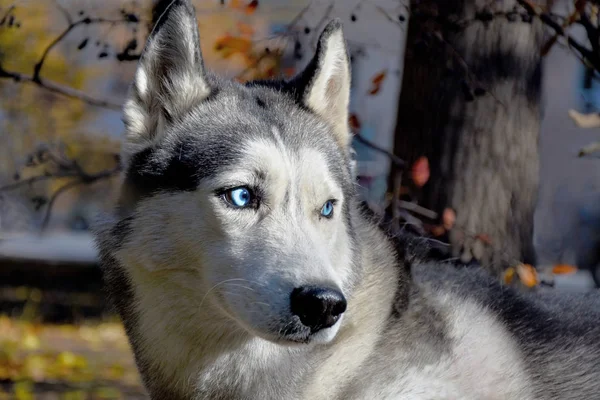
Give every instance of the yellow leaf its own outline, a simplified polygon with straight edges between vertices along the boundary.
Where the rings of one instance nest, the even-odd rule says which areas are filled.
[[[62,366],[68,367],[72,367],[75,365],[76,361],[76,357],[73,353],[66,351],[60,353],[57,358],[57,363]]]
[[[29,350],[35,350],[39,349],[40,345],[40,341],[38,337],[32,333],[29,332],[25,334],[25,335],[22,342],[24,349]]]
[[[504,273],[504,280],[505,284],[510,285],[512,282],[514,278],[515,272],[515,268],[513,267],[509,267]]]
[[[34,400],[35,398],[32,392],[32,383],[28,381],[23,381],[15,383],[14,388],[15,400]]]
[[[48,360],[40,355],[31,355],[26,358],[23,368],[23,372],[26,376],[34,381],[39,382],[44,380],[46,376],[45,372],[48,364]]]

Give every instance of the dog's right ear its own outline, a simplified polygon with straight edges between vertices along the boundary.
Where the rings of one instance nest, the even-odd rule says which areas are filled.
[[[188,0],[173,0],[159,19],[148,39],[137,68],[134,80],[124,107],[124,122],[127,128],[124,149],[125,157],[130,156],[155,143],[162,135],[167,124],[183,116],[194,105],[206,98],[211,92],[205,78],[205,72],[201,53],[197,21],[194,8]]]

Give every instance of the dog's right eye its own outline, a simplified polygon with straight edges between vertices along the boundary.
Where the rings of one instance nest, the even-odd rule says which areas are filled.
[[[234,207],[239,208],[245,208],[254,206],[256,203],[256,199],[254,195],[250,189],[246,187],[238,187],[227,190],[223,194],[223,199],[229,204]]]

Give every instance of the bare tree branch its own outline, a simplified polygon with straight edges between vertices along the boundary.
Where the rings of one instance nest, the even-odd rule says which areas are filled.
[[[387,150],[370,141],[362,136],[358,133],[355,133],[354,136],[356,139],[368,147],[389,157],[392,162],[399,168],[405,168],[405,162],[394,154]]]
[[[60,178],[74,177],[78,175],[72,174],[64,174],[59,175],[55,174],[47,174],[43,175],[40,175],[29,178],[10,184],[0,187],[0,192],[2,192],[14,190],[24,186],[30,185],[36,182]]]
[[[114,176],[121,171],[120,165],[115,168],[103,171],[97,174],[85,174],[80,176],[75,180],[65,184],[53,193],[46,207],[46,211],[42,223],[41,228],[42,232],[46,229],[49,223],[54,204],[60,195],[71,189],[81,185],[88,185]]]
[[[107,24],[114,25],[118,23],[128,23],[132,22],[125,19],[113,20],[101,18],[92,18],[86,17],[86,18],[70,23],[65,30],[54,39],[45,49],[41,57],[38,62],[34,65],[34,69],[32,79],[36,81],[40,80],[40,73],[46,58],[52,49],[66,37],[71,31],[77,27],[82,25],[101,24]]]
[[[49,80],[38,78],[34,78],[34,76],[10,71],[5,70],[0,65],[0,78],[8,78],[12,79],[16,82],[20,82],[32,84],[54,93],[67,97],[83,101],[88,104],[112,110],[120,110],[122,106],[121,104],[110,102],[112,101],[98,99],[72,87],[60,84]]]
[[[42,68],[51,50],[57,45],[72,31],[76,28],[83,25],[106,24],[112,25],[121,24],[136,24],[140,22],[139,18],[130,14],[126,14],[120,19],[93,18],[87,17],[74,21],[68,12],[59,4],[55,1],[56,5],[60,9],[68,23],[67,27],[45,48],[40,58],[34,66],[32,75],[7,70],[0,63],[0,79],[12,79],[16,82],[22,82],[35,84],[39,87],[54,93],[71,98],[83,101],[91,105],[114,110],[120,110],[122,105],[106,100],[98,99],[83,92],[65,85],[48,80],[42,78],[41,74]],[[136,60],[138,56],[129,55],[129,57],[118,57],[119,61]],[[2,18],[2,20],[6,19],[8,15],[14,8],[14,6],[10,7]]]

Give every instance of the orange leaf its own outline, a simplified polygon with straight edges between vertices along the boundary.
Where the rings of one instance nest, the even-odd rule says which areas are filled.
[[[293,77],[296,71],[297,70],[293,67],[286,67],[288,68],[284,68],[283,71],[284,75],[288,77]]]
[[[251,50],[252,44],[250,40],[246,38],[240,37],[236,37],[227,35],[219,39],[215,43],[215,50],[220,52],[224,58],[227,58],[233,54],[238,53],[246,54]]]
[[[372,79],[372,83],[374,84],[378,84],[382,83],[386,76],[386,71],[382,71],[374,76]]]
[[[450,230],[454,226],[456,219],[456,214],[454,210],[450,208],[446,208],[443,210],[442,219],[443,226],[446,230]]]
[[[535,287],[538,283],[537,273],[534,267],[528,264],[520,264],[516,266],[516,271],[521,281],[525,286],[530,287]]]
[[[503,279],[505,284],[510,285],[512,282],[514,278],[515,274],[515,270],[513,267],[509,267],[504,273]]]
[[[438,237],[443,235],[446,231],[445,227],[441,225],[435,225],[437,226],[432,226],[430,229],[431,234],[435,237]]]
[[[352,130],[359,131],[361,127],[361,123],[356,114],[351,114],[349,118],[349,124]]]
[[[246,6],[245,10],[246,14],[250,15],[251,14],[255,12],[259,4],[258,0],[253,0]]]
[[[413,165],[411,172],[411,176],[413,181],[417,187],[421,187],[425,185],[429,179],[430,175],[429,163],[426,157],[422,156],[416,160],[416,161]]]
[[[563,275],[572,274],[577,272],[578,268],[575,266],[564,264],[558,264],[553,267],[552,272],[554,274],[559,275]]]
[[[276,75],[276,71],[275,67],[270,67],[266,69],[265,73],[266,77],[271,78],[275,76]]]
[[[376,94],[381,90],[381,86],[386,76],[386,72],[385,70],[375,75],[372,79],[372,86],[368,93],[371,95],[375,95]]]

